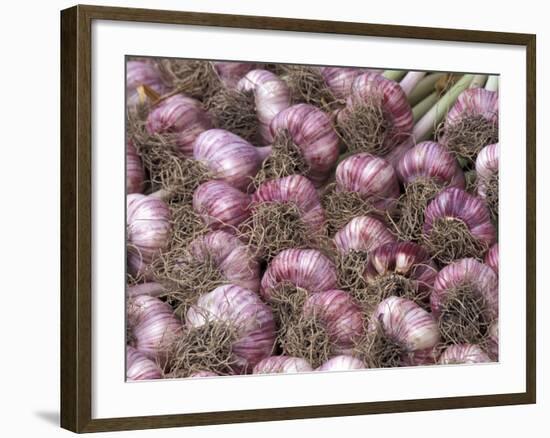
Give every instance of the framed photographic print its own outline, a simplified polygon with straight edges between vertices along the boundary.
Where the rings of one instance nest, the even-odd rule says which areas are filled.
[[[62,427],[78,432],[90,432],[535,403],[535,35],[75,5],[61,12],[62,203],[61,414]]]

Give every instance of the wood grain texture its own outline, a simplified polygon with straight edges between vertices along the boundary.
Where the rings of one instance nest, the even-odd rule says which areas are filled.
[[[535,35],[494,32],[280,18],[88,6],[77,6],[61,12],[61,423],[62,427],[77,432],[89,432],[280,420],[372,414],[534,403],[536,399],[535,298],[536,250],[535,243],[536,197],[535,193],[536,85],[535,71],[536,45]],[[91,126],[91,22],[100,19],[113,20],[306,32],[501,44],[524,45],[527,51],[527,247],[527,326],[527,370],[526,393],[347,404],[191,414],[103,419],[91,419],[92,397],[91,251],[92,233],[91,211],[92,179]]]

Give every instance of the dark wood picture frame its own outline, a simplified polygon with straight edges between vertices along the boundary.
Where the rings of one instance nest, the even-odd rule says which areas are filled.
[[[87,6],[80,5],[61,11],[61,426],[75,432],[89,432],[280,420],[357,415],[536,403],[536,283],[536,250],[535,245],[536,219],[536,158],[535,153],[536,125],[536,35],[526,34],[341,22],[265,17]],[[527,104],[527,170],[526,301],[527,309],[526,332],[526,391],[522,393],[328,405],[188,414],[99,419],[92,419],[92,363],[91,228],[92,161],[91,150],[91,25],[93,20],[110,20],[291,31],[485,43],[526,46]]]

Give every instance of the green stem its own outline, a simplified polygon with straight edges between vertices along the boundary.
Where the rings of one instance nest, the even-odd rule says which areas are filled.
[[[404,77],[407,72],[403,70],[386,70],[382,75],[386,78],[391,80],[398,81]]]
[[[427,140],[433,133],[435,129],[439,124],[447,113],[458,97],[465,89],[467,89],[473,78],[472,74],[465,74],[459,81],[455,83],[447,93],[434,105],[430,109],[415,125],[413,131],[413,137],[416,143]]]
[[[487,82],[485,86],[485,89],[491,91],[498,91],[499,81],[499,77],[496,75],[491,75],[487,80]]]
[[[417,104],[431,94],[434,89],[436,84],[445,73],[434,73],[428,75],[421,80],[418,84],[412,91],[408,97],[409,103],[413,106]]]
[[[479,74],[475,75],[469,87],[470,88],[482,88],[485,84],[487,80],[488,75]]]
[[[414,106],[412,110],[413,114],[413,119],[415,123],[431,108],[437,103],[439,97],[437,92],[434,91]]]
[[[412,91],[418,84],[426,75],[426,72],[409,71],[401,81],[400,84],[401,87],[408,97]]]

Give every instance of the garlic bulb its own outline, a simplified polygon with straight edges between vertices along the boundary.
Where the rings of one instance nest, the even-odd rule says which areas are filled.
[[[491,360],[487,354],[477,345],[467,344],[461,344],[457,345],[451,345],[440,355],[439,364],[447,365],[448,364],[470,364],[491,362]]]
[[[206,165],[213,174],[214,179],[220,179],[232,186],[238,189],[245,191],[249,188],[252,179],[259,169],[261,164],[262,158],[255,147],[246,141],[236,135],[224,130],[218,129],[210,129],[200,134],[196,139],[193,149],[194,158]]]
[[[236,87],[239,80],[245,76],[249,72],[260,67],[260,65],[256,63],[238,62],[224,62],[218,61],[212,63],[221,80],[225,86],[230,87]]]
[[[209,115],[203,110],[200,102],[194,99],[179,94],[164,99],[152,109],[147,118],[147,131],[152,135],[156,135],[165,136],[168,143],[174,144],[178,149],[181,154],[187,157],[191,157],[193,153],[193,145],[198,135],[212,127],[212,125]]]
[[[385,155],[408,138],[412,134],[413,122],[413,114],[404,91],[397,83],[373,72],[366,72],[356,77],[352,85],[351,93],[347,100],[345,108],[337,114],[337,123],[346,145],[350,151],[371,153],[381,156]]]
[[[244,223],[241,228],[241,235],[243,239],[253,246],[259,249],[263,258],[270,259],[283,250],[292,247],[315,246],[324,229],[324,212],[313,184],[305,177],[298,175],[293,175],[288,177],[272,180],[262,183],[253,195],[250,208],[251,214],[250,220]]]
[[[334,266],[330,259],[317,250],[307,249],[287,249],[275,256],[268,266],[261,280],[260,294],[269,302],[277,292],[277,287],[287,284],[291,284],[312,293],[336,289],[336,271]]]
[[[233,284],[255,292],[259,291],[260,281],[260,269],[259,264],[251,249],[235,236],[219,229],[197,237],[186,246],[181,248],[177,247],[162,256],[163,266],[156,275],[159,281],[166,285],[168,290],[167,294],[178,315],[185,313],[189,306],[195,304],[199,297],[224,284]]]
[[[216,377],[219,375],[215,373],[210,371],[197,371],[192,373],[188,376],[191,378],[195,378],[212,377]]]
[[[490,267],[471,258],[466,258],[454,262],[443,268],[436,277],[432,293],[430,297],[430,303],[433,314],[439,321],[442,333],[446,340],[455,343],[477,343],[485,338],[488,327],[498,316],[498,277]]]
[[[126,193],[141,193],[144,187],[145,173],[139,156],[132,141],[128,139],[126,151]]]
[[[444,147],[437,143],[426,141],[418,144],[405,153],[399,162],[396,168],[397,174],[402,183],[407,185],[419,180],[430,179],[443,186],[455,187],[463,189],[465,186],[465,180],[464,175],[455,157]]]
[[[313,369],[307,361],[301,358],[285,356],[271,356],[264,359],[255,366],[253,370],[253,374],[269,374],[292,373],[313,371]]]
[[[266,144],[271,143],[273,140],[270,129],[270,123],[277,114],[286,108],[290,106],[290,92],[286,84],[276,75],[266,70],[252,70],[241,79],[237,85],[237,89],[243,92],[248,92],[253,94],[254,98],[255,107],[259,124],[259,133],[260,141]]]
[[[380,303],[373,312],[369,326],[369,331],[377,336],[377,342],[373,342],[367,350],[367,358],[377,366],[388,366],[403,365],[404,361],[408,364],[407,357],[419,352],[433,349],[440,342],[440,335],[437,323],[432,315],[410,300],[403,298],[391,296]]]
[[[488,209],[480,198],[471,195],[463,190],[455,188],[448,188],[441,192],[431,201],[426,209],[423,230],[425,237],[425,243],[432,254],[442,263],[449,263],[458,258],[480,256],[496,241],[496,231],[491,221]]]
[[[251,202],[251,197],[223,181],[217,180],[211,180],[200,185],[195,191],[193,195],[193,208],[199,214],[203,221],[210,229],[214,230],[221,229],[229,232],[233,231],[250,216],[249,206]]]
[[[399,186],[395,172],[393,168],[388,162],[381,158],[365,153],[360,153],[348,157],[339,163],[336,169],[336,189],[338,193],[349,192],[357,193],[363,199],[369,200],[377,208],[382,210],[390,208],[395,205],[396,199],[399,195]]]
[[[485,264],[492,268],[494,272],[498,275],[499,273],[499,247],[498,243],[495,243],[489,250],[486,255],[485,260]]]
[[[149,380],[162,378],[162,371],[155,362],[151,360],[134,348],[128,345],[126,348],[126,376],[128,381]]]
[[[440,142],[461,157],[473,161],[479,152],[484,146],[498,142],[498,120],[499,104],[498,93],[481,88],[469,88],[462,92],[454,105],[448,113],[446,118],[443,132],[440,138]]]
[[[362,369],[366,368],[365,364],[359,359],[349,355],[339,355],[333,357],[324,363],[315,370],[318,371],[342,371]]]
[[[271,137],[273,142],[270,148],[270,154],[265,163],[267,176],[276,177],[287,176],[293,173],[301,173],[306,175],[317,187],[326,179],[336,163],[339,153],[339,139],[328,115],[314,106],[306,104],[298,104],[280,111],[272,120],[270,126]],[[290,158],[292,154],[296,155]]]
[[[333,239],[337,251],[341,254],[346,254],[352,251],[369,253],[378,247],[387,243],[391,243],[396,241],[395,236],[391,233],[389,229],[382,221],[370,216],[358,216],[349,221],[343,228],[336,233]]]
[[[171,231],[170,216],[170,212],[168,207],[162,200],[152,197],[139,194],[129,194],[127,197],[127,239],[128,245],[127,260],[129,273],[136,278],[145,275],[148,267],[153,260],[159,255],[161,251],[167,247]]]
[[[271,310],[267,305],[262,302],[256,293],[235,285],[226,285],[217,288],[211,292],[199,298],[197,304],[189,309],[186,316],[186,325],[188,329],[209,329],[209,325],[214,324],[226,325],[232,330],[233,336],[228,338],[226,342],[230,344],[231,367],[237,372],[251,372],[254,366],[263,359],[269,356],[272,352],[275,340],[275,324]]]
[[[477,174],[477,192],[480,197],[485,200],[493,218],[496,222],[498,219],[499,197],[499,144],[495,143],[484,147],[479,153],[477,157],[475,166]]]
[[[142,85],[147,86],[159,94],[163,94],[168,91],[166,86],[162,80],[158,69],[156,63],[148,60],[133,60],[126,63],[126,85],[127,107],[134,107],[140,103],[140,97],[137,91],[138,87]]]
[[[127,319],[129,338],[129,344],[149,359],[158,362],[164,363],[169,355],[170,350],[173,344],[181,335],[182,326],[179,320],[175,316],[171,307],[166,303],[157,298],[145,295],[141,295],[129,300],[127,304]]]
[[[353,67],[331,67],[326,66],[322,67],[319,67],[320,72],[326,84],[336,99],[343,99],[347,98],[351,91],[353,83],[356,77],[365,71],[364,69]]]
[[[391,242],[378,247],[371,252],[363,274],[378,302],[392,295],[405,297],[418,303],[426,301],[431,292],[437,273],[437,269],[426,250],[417,244],[410,242]]]

